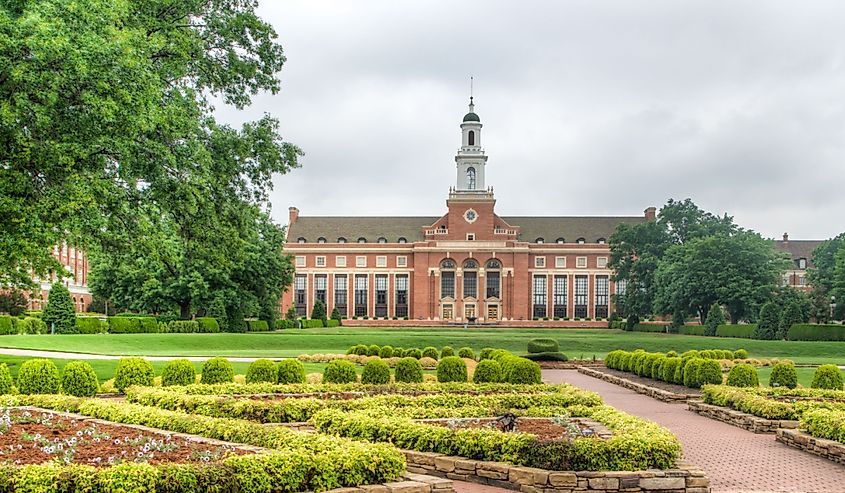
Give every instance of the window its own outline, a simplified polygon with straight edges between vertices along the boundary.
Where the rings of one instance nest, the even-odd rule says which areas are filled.
[[[356,267],[366,267],[367,263],[367,259],[366,256],[357,256],[356,259]]]
[[[326,301],[327,287],[327,279],[326,275],[316,275],[314,279],[314,292],[315,300],[321,300],[325,305]]]
[[[342,316],[346,316],[348,314],[347,310],[348,294],[347,289],[348,280],[346,275],[336,275],[334,279],[334,307],[340,312]]]
[[[318,267],[325,267],[326,265],[326,257],[324,256],[317,256],[315,260],[315,265]]]
[[[585,238],[578,238],[576,241],[577,244],[585,244]]]
[[[608,276],[597,276],[595,279],[595,318],[608,318],[609,287]]]
[[[546,264],[545,263],[545,257],[539,256],[534,258],[534,264],[535,268],[545,268]]]
[[[469,259],[464,262],[463,267],[465,269],[477,269],[478,265],[476,261],[472,259]]]
[[[305,267],[306,265],[306,257],[304,256],[297,256],[295,259],[295,266],[298,267]]]
[[[602,237],[602,238],[597,239],[597,243],[600,244],[606,244],[606,239]]]
[[[468,167],[467,170],[467,188],[470,190],[474,190],[476,187],[476,171],[474,167]]]
[[[395,278],[396,300],[395,315],[397,317],[408,317],[408,275],[397,275]]]
[[[623,279],[616,281],[616,295],[619,296],[623,296],[625,293],[627,289],[627,285],[628,281]]]
[[[405,256],[397,256],[396,259],[396,266],[399,267],[407,267],[407,257]]]
[[[300,237],[297,239],[297,243],[302,244],[306,243],[306,239],[304,237]]]
[[[561,318],[567,317],[567,293],[568,281],[567,276],[563,275],[554,275],[553,294],[553,313],[554,317]]]
[[[469,241],[474,241],[475,239],[475,235],[472,233],[468,233],[466,236],[466,240]]]
[[[404,237],[399,237],[398,239],[398,243],[401,244],[405,244],[407,243],[407,239]]]
[[[294,285],[294,301],[296,308],[297,316],[306,316],[307,310],[307,299],[306,295],[307,283],[307,276],[303,274],[301,275],[296,275]]]
[[[801,269],[806,269],[807,267],[807,262],[806,258],[802,258],[798,259],[798,268]]]
[[[575,276],[575,312],[574,314],[575,318],[587,318],[588,287],[588,276]]]
[[[544,238],[540,237],[535,239],[535,243],[539,244],[543,244],[544,242]]]
[[[477,285],[477,272],[473,271],[465,271],[463,274],[463,296],[477,298],[478,294]]]
[[[387,317],[387,309],[388,276],[385,274],[375,275],[375,317]]]
[[[359,244],[363,243],[367,243],[367,242],[366,238],[362,237],[359,237],[357,241]]]
[[[346,238],[342,237],[339,237],[337,241],[337,243],[341,243],[342,244],[347,243],[347,242]]]
[[[563,237],[559,237],[556,239],[556,243],[559,244],[563,244],[565,243],[565,239]]]
[[[576,257],[576,268],[586,268],[587,266],[587,257]]]
[[[488,270],[491,269],[501,269],[501,264],[498,260],[494,259],[492,259],[487,262],[486,267]]]
[[[441,298],[455,298],[455,272],[451,271],[442,271],[441,274]]]
[[[475,144],[475,135],[474,131],[470,130],[468,133],[468,145],[470,146],[474,146]]]
[[[368,312],[367,307],[368,299],[367,301],[368,287],[368,275],[355,275],[355,305],[354,309],[356,318],[357,317],[367,316]]]
[[[801,286],[806,286],[806,276],[804,275],[800,275],[798,278],[798,285]]]
[[[376,267],[387,267],[387,257],[385,256],[377,256],[376,259]]]
[[[566,268],[566,257],[556,257],[555,260],[555,268]]]
[[[319,237],[317,241],[317,243],[321,244],[325,244],[327,240],[326,239],[325,237]]]
[[[533,317],[538,318],[542,318],[546,317],[546,302],[547,296],[546,275],[535,275],[533,278]]]
[[[336,256],[335,259],[335,263],[336,267],[347,267],[346,256]]]
[[[450,259],[446,259],[441,262],[441,269],[455,269],[456,265],[454,261]]]
[[[486,275],[486,298],[500,298],[500,271],[488,271]]]
[[[382,237],[379,237],[377,241],[377,243],[382,244],[386,244],[387,242],[386,238]]]
[[[598,268],[602,269],[607,267],[608,260],[607,257],[598,257],[597,260],[597,268]]]

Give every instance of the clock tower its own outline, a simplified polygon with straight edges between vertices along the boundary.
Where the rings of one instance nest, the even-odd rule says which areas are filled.
[[[479,117],[474,111],[473,97],[470,96],[469,111],[464,117],[460,126],[462,131],[462,144],[455,158],[457,171],[456,192],[465,193],[486,193],[485,178],[485,169],[487,158],[481,145],[481,133],[482,125]]]

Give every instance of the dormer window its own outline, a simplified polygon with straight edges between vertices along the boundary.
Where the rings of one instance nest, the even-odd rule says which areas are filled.
[[[578,238],[576,241],[577,244],[585,244],[585,238]]]
[[[598,244],[606,244],[606,239],[604,238],[599,238],[597,241]]]
[[[325,237],[319,237],[317,241],[317,243],[322,244],[326,243],[326,241],[327,241]]]
[[[387,242],[386,238],[382,237],[379,237],[377,241],[377,243],[382,244],[386,244]]]
[[[306,243],[306,239],[304,237],[300,237],[297,239],[297,243],[302,244]]]
[[[340,244],[347,243],[347,242],[346,238],[342,237],[339,237],[337,241],[337,243],[342,243]]]
[[[367,242],[366,238],[362,237],[359,237],[357,241],[359,244],[362,243],[367,243]]]
[[[407,242],[406,238],[402,237],[399,237],[398,242],[399,244],[403,244],[407,243]]]
[[[535,243],[539,244],[543,244],[544,242],[544,238],[540,237],[539,237],[535,239]]]
[[[807,267],[807,262],[806,258],[799,258],[797,263],[799,269],[806,269]]]
[[[560,237],[556,239],[556,243],[559,244],[563,244],[565,243],[565,239],[562,237]]]

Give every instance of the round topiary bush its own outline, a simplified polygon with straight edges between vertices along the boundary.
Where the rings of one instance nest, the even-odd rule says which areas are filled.
[[[528,342],[527,348],[527,352],[530,353],[559,352],[560,350],[558,342],[553,339],[543,338],[533,339]]]
[[[738,349],[733,352],[733,359],[746,359],[750,356],[749,355],[748,351],[744,349]]]
[[[789,363],[779,363],[773,366],[769,381],[769,387],[784,387],[792,389],[796,388],[798,383],[797,371],[794,365]]]
[[[12,379],[11,374],[8,367],[5,363],[0,363],[0,395],[12,393],[13,383]]]
[[[423,349],[422,353],[422,357],[424,357],[431,358],[435,360],[439,359],[439,354],[438,349],[434,347],[428,346]]]
[[[396,365],[395,370],[395,382],[412,383],[421,383],[423,380],[423,369],[420,363],[416,358],[407,357],[399,360]]]
[[[369,351],[369,347],[366,345],[360,344],[353,347],[353,354],[364,356],[367,356]]]
[[[721,366],[717,360],[710,359],[712,360],[702,360],[698,369],[698,380],[699,386],[710,384],[718,385],[722,384],[723,380]]]
[[[681,354],[681,358],[685,359],[689,359],[697,357],[701,357],[700,355],[700,351],[696,350],[688,350]]]
[[[422,358],[422,351],[418,348],[412,348],[414,349],[407,350],[405,354],[406,357],[410,357],[414,358],[418,360]]]
[[[469,347],[461,347],[458,352],[458,357],[462,358],[475,359],[475,355],[473,349]]]
[[[381,348],[377,345],[371,345],[369,346],[368,346],[366,355],[369,356],[378,356]]]
[[[390,358],[394,356],[394,349],[392,346],[386,345],[387,346],[382,346],[379,352],[379,357],[386,359]]]
[[[666,353],[667,358],[669,358],[678,357],[678,353],[676,351],[672,350]]]
[[[194,384],[196,381],[196,371],[192,362],[186,359],[178,359],[167,362],[162,372],[162,386],[170,386],[179,385],[181,386]]]
[[[455,354],[454,349],[450,346],[444,346],[441,351],[440,357],[443,358],[451,356],[455,356]]]
[[[467,382],[468,378],[466,364],[461,357],[452,356],[441,359],[437,366],[437,380],[442,383],[449,382]]]
[[[263,382],[276,383],[278,376],[278,372],[276,364],[272,361],[267,359],[258,359],[250,364],[247,370],[245,380],[247,384]]]
[[[813,388],[839,390],[843,390],[843,378],[842,373],[836,365],[830,364],[819,366],[814,373],[811,386]]]
[[[472,381],[477,384],[480,383],[498,383],[503,381],[501,365],[497,361],[490,359],[482,359],[475,368]]]
[[[303,363],[296,359],[292,358],[288,358],[280,361],[277,365],[277,384],[290,384],[305,383],[306,379],[305,369]]]
[[[481,349],[479,357],[479,360],[492,359],[492,355],[491,354],[494,350],[494,348],[486,347]]]
[[[502,366],[503,376],[503,380],[508,383],[515,384],[541,384],[541,371],[538,364],[525,358],[516,357],[512,357],[506,359]]]
[[[345,360],[337,359],[329,362],[326,367],[323,373],[323,383],[352,383],[357,382],[357,372],[354,364]]]
[[[65,393],[78,397],[91,397],[97,394],[99,386],[99,382],[96,374],[93,368],[89,363],[82,361],[71,361],[64,366],[62,377],[62,388]]]
[[[114,384],[116,389],[122,393],[127,388],[132,385],[145,386],[152,386],[154,382],[154,370],[152,364],[144,358],[124,358],[120,359],[114,375]]]
[[[651,369],[651,373],[649,377],[656,380],[661,380],[662,371],[662,367],[667,358],[665,355],[658,353],[654,359],[652,363]]]
[[[741,387],[755,387],[759,386],[759,380],[756,368],[749,364],[742,363],[733,366],[729,372],[726,384],[730,386]]]
[[[364,366],[362,374],[361,383],[366,384],[386,384],[390,382],[390,370],[386,362],[380,359],[370,361]]]
[[[50,360],[44,359],[32,359],[24,362],[21,366],[18,373],[17,383],[18,391],[22,394],[55,394],[59,393],[61,383],[58,369],[54,363]]]
[[[661,368],[661,372],[660,379],[665,382],[670,383],[674,383],[674,377],[681,362],[681,358],[677,357],[667,357],[663,364]]]
[[[231,364],[227,359],[220,357],[216,357],[208,360],[204,363],[201,369],[201,383],[206,384],[228,383],[234,381],[234,370]]]
[[[684,368],[684,385],[691,388],[697,388],[700,386],[699,379],[699,371],[701,364],[706,359],[700,358],[690,358],[687,362]]]

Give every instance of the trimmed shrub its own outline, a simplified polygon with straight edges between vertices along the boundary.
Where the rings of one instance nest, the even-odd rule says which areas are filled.
[[[432,358],[426,357],[424,357],[419,360],[421,365],[426,369],[431,368],[436,368],[438,361]]]
[[[0,335],[7,335],[15,333],[13,326],[13,317],[6,315],[0,315]]]
[[[839,368],[836,365],[830,364],[819,366],[814,373],[811,385],[811,388],[839,390],[843,390],[843,377]]]
[[[312,328],[323,328],[324,324],[322,320],[318,319],[300,319],[301,328],[305,329]]]
[[[333,319],[328,319],[325,326],[329,328],[341,327],[341,320],[332,318]]]
[[[96,334],[106,331],[103,323],[98,317],[76,317],[76,333],[83,334]]]
[[[502,364],[503,380],[508,383],[515,384],[541,384],[541,371],[538,364],[525,358],[515,357],[508,357]]]
[[[25,334],[47,334],[50,330],[46,323],[42,319],[34,317],[25,317],[23,320],[17,319],[12,320],[18,320],[17,325],[17,329],[12,331],[16,333]],[[69,331],[64,333],[70,333]]]
[[[196,371],[193,363],[187,359],[183,359],[170,360],[162,371],[162,386],[172,386],[177,385],[181,386],[195,384],[196,382]]]
[[[158,332],[158,323],[155,317],[127,316],[108,317],[108,332],[117,334],[140,333],[154,333]]]
[[[278,384],[290,384],[305,383],[306,375],[304,365],[298,360],[294,358],[288,358],[280,361],[277,365],[278,369],[277,380]]]
[[[740,349],[735,350],[733,353],[733,358],[736,359],[746,359],[750,356],[749,355],[748,351],[740,348]]]
[[[267,320],[246,320],[247,326],[247,330],[251,332],[265,332],[270,330]],[[322,328],[322,323],[320,325]]]
[[[443,358],[450,356],[455,356],[455,354],[454,349],[450,346],[444,346],[441,351],[440,357]]]
[[[154,381],[154,370],[150,362],[141,358],[133,357],[131,358],[123,358],[119,360],[114,376],[114,384],[116,389],[122,393],[128,387],[133,385],[148,386],[152,386]]]
[[[197,321],[189,320],[175,320],[167,323],[167,328],[170,333],[197,333],[199,330],[199,324]]]
[[[383,358],[381,359],[386,359],[390,358],[394,356],[394,349],[392,346],[387,345],[383,346],[382,346],[379,352],[379,357]]]
[[[533,361],[568,361],[568,357],[564,354],[560,352],[545,352],[541,353],[529,353],[523,356],[524,358],[529,359]]]
[[[357,382],[357,372],[354,364],[345,360],[337,359],[329,362],[323,372],[323,383],[352,383]]]
[[[726,321],[722,307],[718,304],[713,304],[707,314],[704,325],[705,327],[704,335],[709,336],[715,336],[718,326],[725,324]]]
[[[216,357],[208,360],[204,363],[201,369],[201,383],[206,384],[226,383],[234,381],[234,370],[231,364],[227,359],[220,357]]]
[[[413,348],[408,350],[407,350],[405,354],[406,357],[412,357],[418,360],[422,358],[422,351],[418,348]]]
[[[257,359],[249,365],[245,378],[247,384],[264,382],[275,383],[277,382],[278,372],[276,365],[273,361],[266,359]]]
[[[22,394],[55,394],[59,393],[61,383],[58,369],[52,360],[44,359],[31,359],[24,362],[18,371],[17,384],[18,391]]]
[[[662,367],[667,358],[664,354],[658,353],[652,364],[652,371],[650,377],[656,380],[662,380]]]
[[[730,386],[739,387],[759,387],[759,380],[756,368],[749,364],[742,363],[733,366],[729,372],[726,384]]]
[[[469,347],[461,347],[458,352],[458,357],[462,358],[475,359],[475,355],[473,349]]]
[[[8,367],[5,363],[0,363],[0,395],[8,394],[12,394],[13,384],[11,374]]]
[[[706,327],[702,325],[685,325],[679,326],[678,333],[684,335],[690,335],[703,336],[707,335],[706,332]]]
[[[702,360],[698,369],[698,373],[697,378],[699,386],[708,385],[708,384],[721,385],[723,381],[721,366],[718,361],[713,359],[709,360]]]
[[[771,301],[764,304],[761,309],[757,327],[752,335],[753,339],[771,340],[775,338],[777,333],[780,322],[780,307],[774,302]]]
[[[718,326],[716,330],[716,336],[721,337],[746,338],[750,339],[757,328],[757,324],[724,324]]]
[[[48,301],[41,318],[47,325],[48,327],[53,326],[57,334],[68,334],[77,333],[75,307],[68,288],[60,282],[57,282],[52,285],[48,295]]]
[[[794,365],[789,363],[779,363],[773,366],[769,381],[769,387],[785,387],[791,389],[796,388],[798,383],[797,371]]]
[[[417,359],[409,357],[405,357],[398,361],[395,368],[395,381],[405,383],[421,383],[423,380],[423,368]]]
[[[667,328],[667,324],[657,324],[640,323],[633,325],[632,330],[639,332],[656,332],[661,333],[666,332]]]
[[[198,325],[198,332],[203,333],[219,333],[221,330],[218,320],[212,317],[199,317],[195,320]]]
[[[667,358],[668,357],[678,357],[678,353],[676,351],[672,350],[671,350],[666,353]]]
[[[482,359],[475,368],[472,381],[477,384],[482,383],[497,383],[502,382],[503,378],[501,365],[497,361],[490,359]]]
[[[437,379],[439,383],[452,382],[466,382],[468,381],[466,364],[461,357],[452,356],[441,359],[437,366]]]
[[[427,346],[429,347],[424,348],[422,352],[422,357],[426,357],[431,358],[435,360],[439,359],[439,353],[436,347]]]
[[[386,362],[380,359],[375,359],[365,363],[362,373],[361,384],[386,384],[390,382],[390,369]]]
[[[360,344],[354,346],[350,348],[351,354],[353,354],[362,356],[366,356],[368,355],[369,347],[366,345]]]
[[[691,388],[696,388],[700,387],[699,378],[699,371],[701,367],[701,363],[707,360],[700,358],[693,358],[688,360],[684,368],[684,385]]]
[[[815,341],[845,341],[845,325],[833,324],[794,324],[789,328],[786,338],[790,340]]]
[[[662,366],[661,371],[661,380],[670,383],[675,383],[674,377],[681,363],[681,358],[677,357],[667,357]]]
[[[494,351],[494,348],[487,347],[481,349],[479,357],[479,360],[492,359],[491,353]]]
[[[557,352],[561,351],[558,342],[553,339],[543,338],[539,339],[533,339],[530,341],[528,343],[527,349],[528,353],[536,353]]]
[[[369,345],[367,348],[367,356],[378,356],[380,351],[380,347],[377,345]]]
[[[64,366],[62,377],[62,388],[65,393],[78,397],[91,397],[97,394],[99,382],[96,374],[92,366],[88,363],[84,361],[71,361]]]

